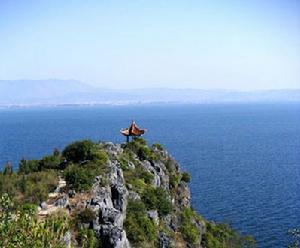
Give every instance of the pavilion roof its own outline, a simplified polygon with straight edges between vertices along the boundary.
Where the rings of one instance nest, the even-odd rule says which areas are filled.
[[[123,129],[119,132],[125,136],[140,136],[144,134],[147,130],[145,129],[140,129],[134,121],[133,121],[130,126],[129,128]]]

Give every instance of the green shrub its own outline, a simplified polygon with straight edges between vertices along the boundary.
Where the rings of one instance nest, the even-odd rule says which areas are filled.
[[[53,171],[48,171],[46,172],[40,172],[32,173],[22,177],[18,182],[18,186],[20,190],[24,197],[23,202],[27,203],[31,203],[38,204],[46,200],[47,200],[49,192],[51,192],[56,188],[58,183],[58,179],[57,174]]]
[[[234,247],[238,248],[249,247],[254,247],[255,243],[254,239],[249,236],[242,236],[229,227],[227,224],[218,224],[210,222],[206,222],[207,230],[205,234],[204,235],[204,241],[207,248],[227,248]]]
[[[160,216],[166,215],[170,213],[172,209],[172,205],[169,199],[168,193],[163,189],[163,188],[160,187],[156,188],[149,188],[145,190],[142,194],[142,200],[148,210],[157,210]]]
[[[174,173],[170,175],[169,178],[169,183],[172,189],[173,188],[177,188],[180,182],[181,177],[180,174]]]
[[[95,218],[96,217],[95,212],[88,208],[86,208],[80,212],[77,216],[77,220],[81,223],[91,223]]]
[[[193,247],[199,245],[200,241],[200,232],[196,226],[194,222],[196,213],[190,208],[186,208],[182,211],[181,218],[181,223],[180,230],[182,234],[185,241]]]
[[[45,219],[41,221],[38,221],[37,216],[33,212],[14,210],[13,204],[7,195],[2,195],[0,198],[0,219],[0,247],[13,248],[46,247],[51,247],[60,248],[65,247],[63,240],[64,235],[70,230],[69,221],[68,216],[58,214],[49,216]]]
[[[146,211],[145,205],[140,201],[129,201],[128,204],[127,208],[126,219],[124,223],[125,231],[126,229],[127,236],[131,243],[137,245],[143,242],[155,242],[157,230],[154,224],[148,217]]]
[[[136,154],[140,160],[151,160],[155,159],[155,155],[153,151],[148,147],[146,142],[144,139],[140,138],[135,138],[130,142],[128,142],[125,146],[125,150],[129,150]]]
[[[74,163],[78,163],[87,160],[92,160],[104,163],[106,162],[108,158],[107,154],[103,151],[101,151],[99,147],[90,140],[85,140],[81,141],[78,141],[73,143],[69,145],[63,150],[62,154],[67,160],[72,162]]]
[[[97,239],[95,231],[91,229],[84,228],[80,228],[77,235],[76,239],[78,243],[81,248],[102,248],[101,241]]]
[[[29,203],[38,204],[41,202],[46,200],[49,192],[53,191],[57,187],[58,179],[57,174],[53,171],[48,171],[46,172],[37,172],[26,174],[18,174],[14,173],[10,175],[6,175],[0,174],[0,194],[8,193],[11,198],[16,202],[21,203],[19,204],[25,203]]]
[[[36,213],[37,211],[37,205],[28,203],[24,203],[26,204],[22,205],[22,211],[24,211],[26,213],[31,213],[29,214],[33,213]]]
[[[128,169],[124,171],[124,177],[127,185],[130,184],[132,185],[134,191],[139,192],[137,193],[142,193],[147,187],[151,186],[154,176],[149,172],[144,169],[141,165],[137,165],[136,164],[135,169]]]
[[[11,164],[9,163],[7,163],[4,167],[3,171],[3,175],[11,175],[13,172],[13,168]]]
[[[96,164],[97,162],[98,167],[100,165],[104,165],[106,164],[108,160],[108,156],[106,152],[102,150],[97,150],[93,152],[93,160]]]
[[[28,160],[22,159],[19,164],[19,168],[18,172],[21,174],[28,174],[32,172],[36,172],[40,171],[39,160]]]
[[[93,172],[93,170],[91,170],[87,167],[81,166],[71,165],[65,170],[64,175],[69,188],[77,190],[75,191],[81,190],[85,190],[89,189],[92,185],[94,181],[95,176],[96,176]]]
[[[168,158],[167,158],[164,164],[165,164],[167,170],[170,174],[175,173],[177,172],[174,161],[172,159]]]
[[[155,148],[160,151],[163,151],[164,149],[161,144],[157,143],[156,143],[151,146],[154,148]]]
[[[187,172],[183,172],[181,176],[181,180],[187,183],[189,183],[191,179],[191,177],[189,173]]]
[[[39,169],[41,170],[56,169],[56,170],[60,169],[60,164],[62,161],[61,157],[59,156],[49,155],[51,156],[46,156],[39,161]]]

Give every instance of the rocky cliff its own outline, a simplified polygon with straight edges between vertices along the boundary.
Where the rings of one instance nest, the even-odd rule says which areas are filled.
[[[158,247],[162,248],[175,247],[244,247],[252,243],[249,238],[240,236],[226,225],[206,221],[191,208],[191,197],[188,185],[190,178],[189,174],[180,170],[180,166],[164,148],[157,143],[149,147],[144,139],[135,139],[129,143],[115,144],[108,142],[94,143],[90,141],[84,141],[76,142],[66,147],[62,153],[55,151],[52,156],[48,156],[39,161],[25,161],[20,165],[19,174],[40,173],[46,170],[56,171],[60,179],[59,184],[55,191],[49,194],[48,200],[40,204],[38,215],[42,219],[60,209],[68,215],[71,222],[70,229],[64,238],[66,244],[75,247],[94,247],[117,248],[142,247]]]
[[[190,209],[190,191],[187,182],[189,179],[186,173],[187,178],[183,178],[182,174],[176,161],[163,149],[158,145],[153,146],[151,149],[145,145],[144,141],[137,140],[129,144],[119,145],[115,145],[111,143],[101,143],[100,146],[109,154],[108,173],[104,176],[96,177],[96,181],[91,190],[91,197],[86,203],[86,207],[96,213],[95,218],[92,223],[92,227],[96,232],[97,236],[101,239],[103,247],[111,248],[146,247],[184,247],[189,244],[184,239],[180,232],[181,214],[187,209],[192,212],[190,222],[195,224],[198,237],[193,240],[191,245],[201,247],[202,237],[205,232],[206,227],[205,222]],[[149,238],[153,232],[149,233],[145,232],[142,238],[132,237],[136,234],[131,232],[127,238],[126,228],[130,232],[131,223],[126,223],[126,214],[128,204],[134,205],[135,204],[145,205],[145,213],[143,213],[143,207],[129,211],[132,216],[145,214],[144,218],[148,218],[153,224],[153,230],[155,230],[155,238]],[[137,223],[137,228],[143,229],[146,222],[144,223]],[[163,196],[162,202],[152,202]],[[156,192],[163,195],[157,196]],[[164,204],[168,206],[160,206]],[[167,209],[160,209],[164,207]]]

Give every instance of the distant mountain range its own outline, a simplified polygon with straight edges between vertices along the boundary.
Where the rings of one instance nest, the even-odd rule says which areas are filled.
[[[300,89],[271,90],[249,91],[217,90],[183,89],[173,89],[161,88],[120,90],[96,88],[75,80],[58,80],[0,80],[0,106],[26,106],[49,105],[90,104],[131,104],[176,103],[245,103],[266,102],[270,103],[275,102],[300,102]]]

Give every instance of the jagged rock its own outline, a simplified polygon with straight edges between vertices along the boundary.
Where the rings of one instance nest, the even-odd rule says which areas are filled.
[[[43,210],[47,210],[48,206],[46,202],[42,202],[40,205],[41,209]]]
[[[119,145],[115,145],[110,142],[100,143],[100,147],[106,150],[109,156],[109,160],[107,166],[108,174],[96,176],[94,182],[89,198],[76,207],[80,208],[87,207],[96,213],[90,227],[95,231],[96,235],[101,241],[103,247],[110,248],[129,248],[130,246],[124,227],[124,222],[126,219],[126,212],[128,200],[138,201],[142,199],[139,193],[132,191],[132,185],[128,184],[125,187],[125,181],[122,168],[118,160],[118,156],[125,150]],[[143,169],[153,175],[153,179],[151,183],[152,187],[162,187],[167,193],[167,197],[172,200],[173,208],[173,213],[160,217],[157,210],[150,210],[146,213],[156,226],[163,224],[168,232],[159,232],[155,244],[161,248],[176,248],[174,234],[180,234],[181,218],[182,210],[190,206],[190,191],[187,183],[182,181],[174,186],[170,187],[170,175],[180,178],[179,164],[164,150],[156,149],[153,151],[158,154],[160,159],[154,161],[150,160],[141,160],[133,153],[131,155]],[[202,236],[205,232],[205,223],[196,218],[191,220],[199,230],[200,240],[202,240]],[[136,169],[135,164],[128,160],[128,168],[132,170]],[[190,247],[181,237],[182,247]],[[107,183],[104,185],[100,183],[105,179]]]
[[[135,169],[135,164],[133,162],[129,161],[128,160],[128,165],[127,163],[128,168],[133,169]]]
[[[129,191],[129,194],[128,199],[131,200],[135,200],[133,201],[140,200],[141,200],[141,198],[139,194],[133,191]]]
[[[169,236],[168,237],[165,233],[161,232],[160,232],[158,236],[158,248],[171,248],[175,247],[175,244],[174,243]]]
[[[159,218],[157,210],[149,210],[148,212],[147,210],[148,217],[157,225],[159,225]]]
[[[71,234],[68,230],[68,233],[67,231],[63,238],[63,242],[64,242],[66,247],[70,247],[71,245]]]
[[[130,245],[128,240],[126,237],[126,232],[120,228],[112,226],[113,225],[103,225],[102,229],[101,230],[102,243],[103,247],[110,248],[130,248]]]
[[[160,187],[161,183],[160,177],[156,171],[155,169],[150,162],[150,161],[145,160],[141,162],[142,167],[147,171],[153,175],[154,177],[152,181],[152,185],[155,187]]]
[[[76,191],[74,190],[69,190],[68,192],[68,196],[71,198],[75,197],[76,193]]]
[[[127,239],[125,230],[123,228],[123,223],[126,216],[126,210],[129,192],[125,186],[125,184],[122,170],[119,167],[117,162],[113,162],[109,164],[110,172],[108,178],[110,185],[105,187],[102,187],[99,182],[95,184],[92,190],[92,197],[90,202],[87,202],[87,207],[91,208],[96,213],[96,217],[93,222],[93,229],[95,230],[98,237],[101,237],[103,247],[112,248],[128,248],[130,247],[128,239]]]
[[[99,144],[101,145],[99,146],[103,146],[105,149],[105,150],[109,155],[116,156],[122,152],[123,150],[120,144],[115,144],[111,142],[103,142]]]
[[[190,207],[191,197],[190,190],[187,183],[182,181],[181,181],[178,188],[178,196],[181,196],[177,198],[177,203],[178,207],[182,209],[188,207]]]
[[[62,208],[67,206],[68,204],[69,206],[69,199],[68,195],[63,195],[61,198],[57,199],[54,203],[55,206],[58,207]]]

